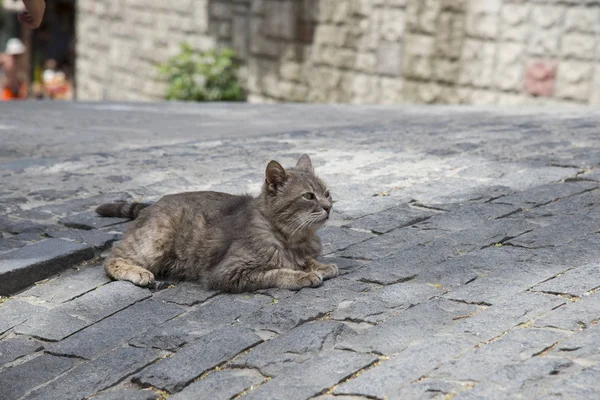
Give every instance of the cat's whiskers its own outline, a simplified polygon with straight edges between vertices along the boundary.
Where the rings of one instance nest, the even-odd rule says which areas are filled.
[[[302,221],[295,230],[289,236],[291,239],[296,232],[312,223],[317,221],[320,216],[320,213],[312,213],[308,215],[308,216],[300,220]]]

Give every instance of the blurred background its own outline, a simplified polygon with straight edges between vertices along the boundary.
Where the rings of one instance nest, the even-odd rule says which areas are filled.
[[[48,0],[42,27],[32,31],[22,27],[15,16],[24,6],[19,0],[0,0],[0,52],[16,54],[27,98],[153,101],[164,99],[199,101],[214,101],[354,103],[358,104],[423,103],[459,104],[600,103],[600,47],[597,43],[600,27],[600,2],[589,0],[570,1],[506,0],[218,0]]]

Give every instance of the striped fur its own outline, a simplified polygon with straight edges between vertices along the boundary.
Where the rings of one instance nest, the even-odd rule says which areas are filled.
[[[125,202],[116,202],[114,203],[108,203],[100,205],[96,208],[96,212],[100,215],[106,217],[121,217],[125,218],[136,219],[141,211],[151,205],[150,203],[145,203],[135,202],[131,203]]]

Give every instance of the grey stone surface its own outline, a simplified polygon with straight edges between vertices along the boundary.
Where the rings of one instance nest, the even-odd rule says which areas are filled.
[[[263,382],[266,378],[258,372],[253,370],[226,370],[224,371],[218,371],[210,374],[206,377],[193,383],[180,392],[169,398],[176,400],[194,400],[202,398],[213,399],[230,399],[247,390],[251,390],[257,385]]]
[[[516,192],[492,201],[495,203],[508,204],[524,209],[529,209],[539,207],[556,201],[560,199],[570,198],[599,187],[596,183],[584,181],[580,182],[552,183],[538,186],[527,191]]]
[[[404,205],[390,208],[358,219],[347,225],[349,228],[368,230],[377,233],[382,234],[397,228],[401,228],[419,223],[431,217],[435,213],[409,207]]]
[[[187,313],[165,325],[158,326],[133,338],[129,343],[135,346],[146,346],[176,351],[180,347],[196,339],[212,332],[234,325],[239,325],[242,318],[247,316],[273,301],[270,297],[259,295],[221,295],[213,298],[204,303],[198,305]]]
[[[93,246],[96,250],[101,251],[107,248],[115,241],[119,239],[119,235],[115,233],[110,233],[94,230],[90,231],[82,230],[58,230],[47,232],[48,236],[56,238],[69,239],[81,243],[85,243]]]
[[[435,215],[420,224],[428,229],[437,229],[449,231],[458,231],[478,226],[497,219],[511,215],[521,209],[515,206],[502,204],[484,203],[475,203],[473,204],[450,204],[448,208],[451,212]],[[445,205],[430,205],[433,207],[445,207]]]
[[[44,345],[40,342],[34,339],[18,337],[11,338],[7,338],[0,340],[0,367],[5,364],[13,361],[16,359],[28,354],[36,352],[43,349]]]
[[[261,344],[252,349],[249,353],[236,359],[231,365],[242,368],[256,368],[264,374],[271,377],[286,374],[287,370],[307,361],[323,351],[330,350],[339,342],[356,334],[352,329],[341,323],[332,321],[316,321],[304,324],[277,337]]]
[[[374,237],[374,235],[364,232],[332,226],[327,226],[319,231],[323,247],[323,254],[328,254],[345,249],[354,244],[359,243]]]
[[[598,350],[600,229],[599,142],[594,127],[600,123],[600,113],[595,109],[418,107],[291,105],[36,103],[24,108],[21,103],[0,116],[4,152],[0,151],[0,237],[2,258],[14,247],[24,251],[51,239],[63,247],[85,243],[94,257],[112,240],[121,236],[130,223],[100,218],[92,213],[99,204],[119,200],[154,201],[167,193],[214,189],[256,194],[262,185],[265,165],[271,158],[292,166],[302,153],[308,153],[335,200],[332,218],[321,233],[326,255],[322,260],[338,264],[341,274],[318,287],[296,291],[273,289],[237,295],[210,292],[191,282],[176,282],[151,291],[122,282],[108,283],[98,259],[85,264],[74,258],[62,267],[65,271],[10,298],[0,298],[0,375],[36,369],[34,361],[67,359],[73,364],[63,373],[60,368],[36,379],[35,372],[18,383],[36,399],[67,399],[74,393],[89,398],[155,398],[163,392],[143,385],[166,387],[176,396],[219,398],[220,393],[243,398],[396,399],[429,398],[597,398]],[[68,126],[61,130],[50,129],[58,115]]]
[[[8,217],[10,216],[0,216],[0,231],[14,234],[29,233],[41,233],[48,229],[48,225],[41,224],[31,221],[23,219]]]
[[[385,360],[379,365],[363,373],[354,379],[342,384],[334,390],[335,394],[352,394],[380,398],[384,398],[390,394],[397,393],[401,387],[417,380],[426,375],[437,366],[461,354],[474,346],[475,341],[447,335],[419,340],[389,360]]]
[[[348,339],[335,346],[340,349],[348,349],[360,352],[375,352],[379,354],[389,355],[397,353],[405,349],[413,342],[446,330],[450,329],[463,318],[467,318],[479,309],[476,305],[457,303],[438,299],[434,299],[414,306],[352,338]]]
[[[65,303],[19,325],[15,330],[19,334],[29,335],[43,339],[55,341],[63,339],[91,324],[135,303],[151,296],[149,290],[137,287],[128,282],[121,281],[107,284],[69,302]]]
[[[349,377],[355,372],[364,368],[377,361],[377,356],[337,350],[332,350],[318,357],[289,369],[286,374],[270,380],[244,396],[249,399],[273,400],[281,398],[281,393],[287,393],[287,399],[306,399],[318,394]]]
[[[65,357],[59,357],[43,354],[28,361],[0,371],[0,387],[2,387],[2,398],[7,399],[15,399],[19,398],[38,386],[52,379],[56,376],[69,369],[75,365],[75,361]]]
[[[584,297],[581,300],[574,302],[567,301],[563,307],[558,308],[551,313],[535,321],[533,326],[555,328],[567,330],[577,331],[581,329],[597,323],[600,319],[600,294],[596,293],[592,295]]]
[[[23,301],[17,300],[11,300],[0,303],[0,334],[25,321],[46,311],[46,308]]]
[[[64,272],[58,276],[50,279],[42,284],[34,286],[16,295],[15,298],[22,298],[33,297],[39,300],[51,303],[62,303],[71,300],[99,287],[110,281],[104,271],[103,265],[93,265],[87,267],[71,269]]]
[[[577,296],[581,296],[590,291],[600,288],[600,265],[596,263],[578,267],[568,271],[552,279],[534,286],[531,290],[550,293]]]
[[[143,390],[135,390],[112,390],[104,392],[101,394],[90,397],[90,399],[97,400],[155,400],[159,399],[159,394],[155,393],[149,389]]]
[[[103,228],[118,224],[124,223],[130,220],[126,218],[113,218],[101,217],[94,212],[85,212],[77,214],[71,215],[60,219],[57,221],[61,224],[71,228],[82,229],[86,230]]]
[[[203,302],[217,295],[219,292],[207,290],[197,283],[189,282],[180,282],[159,292],[154,295],[154,299],[161,300],[187,306],[192,306]]]
[[[489,379],[490,375],[503,368],[506,364],[528,360],[550,348],[568,335],[566,333],[557,331],[525,328],[512,330],[496,340],[484,346],[476,348],[456,360],[451,360],[435,370],[430,376],[461,381],[480,381]]]
[[[57,343],[47,346],[46,350],[52,354],[91,359],[122,345],[132,338],[151,328],[177,316],[185,311],[181,308],[174,304],[151,300],[144,300],[80,331]]]
[[[150,385],[173,393],[182,389],[203,373],[225,362],[241,352],[261,342],[260,338],[250,330],[234,326],[223,329],[202,337],[180,349],[175,355],[147,368],[135,375],[134,380],[143,385]]]
[[[0,295],[7,295],[12,294],[38,281],[49,277],[56,273],[61,271],[70,266],[93,257],[94,253],[91,247],[87,245],[65,241],[58,239],[49,239],[0,255]]]
[[[376,288],[361,294],[357,294],[356,298],[347,300],[339,304],[338,307],[332,315],[332,319],[354,321],[359,322],[378,323],[385,320],[391,316],[429,299],[445,293],[444,288],[438,288],[434,285],[425,283],[404,282]]]
[[[154,362],[162,355],[156,350],[126,347],[116,349],[92,361],[77,366],[61,377],[24,397],[28,400],[63,400],[71,397],[75,392],[79,398],[86,398],[92,394],[112,386],[120,381],[125,377]]]

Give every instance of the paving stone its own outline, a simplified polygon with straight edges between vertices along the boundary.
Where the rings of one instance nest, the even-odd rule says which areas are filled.
[[[107,227],[103,228],[101,228],[101,231],[113,234],[117,234],[119,240],[126,233],[127,229],[131,226],[132,222],[128,222],[126,223],[122,223],[114,225],[111,225]]]
[[[57,221],[61,224],[71,228],[82,229],[86,230],[104,228],[114,225],[124,223],[130,221],[130,218],[122,218],[102,217],[94,212],[81,212],[83,213],[74,214],[60,219]]]
[[[115,241],[119,239],[119,235],[112,233],[107,233],[95,230],[88,231],[84,230],[65,230],[61,231],[55,230],[57,231],[48,231],[48,236],[55,238],[69,239],[81,243],[85,243],[93,246],[96,250],[101,251],[106,249]]]
[[[527,253],[521,249],[515,249],[508,246],[492,247],[482,250],[481,255],[489,255],[494,258],[487,261],[482,261],[478,270],[478,277],[470,283],[455,288],[444,296],[451,299],[473,303],[493,303],[499,299],[506,298],[528,289],[533,286],[562,272],[566,267],[559,265],[547,264],[523,258],[523,254],[527,258]],[[477,262],[477,258],[471,261]]]
[[[339,304],[337,310],[332,314],[332,318],[337,320],[364,321],[371,323],[378,323],[401,311],[439,295],[445,293],[445,291],[430,284],[405,282],[374,289],[353,300],[348,300]]]
[[[414,399],[441,399],[445,397],[448,398],[453,398],[460,393],[470,389],[467,383],[448,381],[431,379],[427,379],[400,388],[394,393],[389,396],[389,400]]]
[[[489,382],[496,384],[498,388],[502,388],[496,393],[509,393],[521,391],[523,386],[536,381],[543,381],[545,378],[555,376],[563,373],[567,373],[569,368],[573,366],[574,362],[565,358],[534,357],[519,363],[510,363],[489,376]]]
[[[63,203],[43,206],[32,208],[35,211],[48,212],[59,216],[68,215],[84,211],[89,211],[101,204],[120,201],[132,201],[132,197],[128,193],[122,192],[117,192],[115,193],[108,193],[91,196],[86,198],[82,198],[70,200]],[[93,214],[90,211],[89,215]]]
[[[531,290],[535,291],[559,294],[566,294],[574,296],[581,296],[585,293],[600,287],[600,265],[595,263],[570,270],[552,279],[534,286]]]
[[[296,294],[268,305],[264,308],[245,316],[241,319],[242,323],[256,329],[264,329],[281,333],[307,322],[323,317],[334,311],[342,302],[355,298],[362,292],[370,290],[372,286],[364,283],[346,279],[341,277],[325,281],[320,287],[303,289]]]
[[[250,399],[273,400],[281,398],[281,393],[288,393],[289,400],[310,398],[333,386],[347,377],[377,361],[377,357],[367,354],[359,354],[347,351],[331,350],[309,361],[302,363],[291,369],[285,374],[270,380],[244,396]]]
[[[47,382],[61,373],[71,368],[75,365],[75,361],[65,357],[59,357],[43,354],[24,363],[10,367],[4,370],[0,371],[0,387],[2,387],[2,398],[7,399],[17,399],[36,387]]]
[[[540,327],[548,327],[576,331],[596,323],[600,320],[600,295],[596,293],[592,295],[584,297],[580,300],[574,303],[566,302],[565,306],[558,308],[546,316],[535,321],[533,326]]]
[[[135,304],[54,344],[47,346],[47,350],[53,354],[91,359],[122,345],[132,338],[154,326],[159,325],[172,318],[184,312],[182,308],[173,304],[151,300],[146,300]]]
[[[366,260],[373,260],[388,257],[401,251],[418,245],[430,243],[436,239],[446,234],[441,231],[417,229],[410,227],[393,230],[387,233],[351,246],[339,253],[340,256]]]
[[[524,209],[528,209],[537,207],[548,204],[563,198],[568,198],[585,192],[597,188],[597,184],[589,182],[568,182],[564,183],[552,183],[539,186],[523,191],[513,193],[495,200],[494,203],[509,204]]]
[[[493,338],[521,324],[526,324],[538,317],[548,313],[555,309],[564,305],[566,300],[556,296],[547,296],[542,294],[527,292],[520,292],[496,301],[491,305],[481,309],[470,318],[460,320],[451,330],[458,336],[472,335],[482,342]]]
[[[434,215],[434,213],[417,209],[404,205],[390,208],[358,219],[345,226],[355,229],[360,229],[367,230],[382,234],[397,228],[401,228],[416,224],[425,220]]]
[[[158,400],[160,395],[148,389],[144,390],[132,390],[113,390],[105,392],[99,395],[95,395],[89,399],[98,400]]]
[[[0,303],[0,334],[25,321],[46,311],[46,308],[28,303],[29,302],[13,299]]]
[[[23,247],[24,246],[28,244],[25,242],[17,241],[15,240],[2,238],[1,240],[0,238],[0,252],[3,252]]]
[[[563,198],[543,206],[525,210],[522,213],[516,214],[541,226],[545,226],[560,221],[567,215],[578,216],[585,215],[589,213],[600,204],[600,190],[590,190],[578,195],[571,196],[567,198]]]
[[[462,230],[480,225],[492,220],[507,216],[519,211],[519,207],[504,204],[482,203],[484,204],[474,203],[476,204],[456,205],[450,205],[450,211],[443,214],[433,216],[429,219],[419,224],[428,229],[438,229],[450,231],[457,231]]]
[[[265,379],[259,372],[252,370],[226,370],[212,373],[205,378],[193,383],[180,392],[171,397],[172,400],[194,400],[204,398],[216,399],[218,398],[229,399],[246,390],[252,390],[253,387],[263,382]]]
[[[23,356],[42,350],[45,346],[40,342],[30,338],[16,337],[11,338],[5,338],[0,340],[0,366],[13,361]]]
[[[234,325],[240,324],[240,319],[249,315],[264,306],[272,302],[272,298],[262,295],[237,295],[223,294],[210,299],[184,315],[171,321],[168,325],[158,326],[132,339],[129,343],[135,346],[145,346],[176,351],[180,347],[212,332]]]
[[[558,357],[565,357],[576,360],[597,360],[600,355],[599,351],[600,335],[600,324],[594,324],[584,329],[579,331],[575,334],[564,340],[563,340],[552,350],[551,355]]]
[[[507,363],[521,362],[531,358],[549,348],[567,336],[563,333],[549,330],[535,329],[515,329],[497,340],[469,352],[454,360],[449,361],[429,375],[444,379],[480,381],[486,380],[493,373],[504,367]]]
[[[13,218],[6,216],[0,216],[0,231],[6,232],[14,234],[27,233],[42,233],[47,230],[49,226],[47,225],[21,219]]]
[[[286,370],[315,357],[318,353],[332,349],[337,343],[357,334],[343,323],[332,321],[316,321],[303,324],[273,339],[258,345],[247,354],[235,360],[232,365],[241,368],[254,368],[271,377],[285,374]]]
[[[182,282],[176,284],[172,287],[162,290],[154,294],[153,298],[157,300],[161,300],[187,306],[192,306],[203,302],[217,295],[220,292],[203,289],[203,286],[192,282]]]
[[[30,209],[25,210],[19,210],[12,213],[13,216],[23,219],[37,221],[46,221],[54,219],[55,215],[49,212],[38,210]]]
[[[510,245],[519,246],[527,248],[536,248],[556,246],[560,246],[572,242],[589,234],[597,233],[600,228],[600,223],[596,218],[592,218],[589,215],[585,216],[567,217],[550,225],[542,227],[505,242]]]
[[[135,303],[151,296],[149,289],[137,287],[126,281],[117,281],[103,286],[71,301],[63,304],[38,316],[34,319],[30,319],[15,329],[16,333],[37,337],[42,339],[56,341],[61,340],[91,324]]]
[[[56,273],[61,271],[68,267],[89,259],[94,256],[93,249],[87,245],[65,241],[58,239],[49,239],[0,255],[0,295],[6,295],[14,293],[38,281],[49,277]]]
[[[202,337],[178,350],[176,354],[157,363],[143,370],[134,376],[134,381],[144,385],[150,385],[173,393],[181,390],[201,374],[232,358],[239,353],[261,342],[260,338],[249,329],[234,326],[219,330]]]
[[[375,237],[375,235],[350,229],[331,226],[326,226],[326,227],[318,231],[323,247],[323,254],[327,254],[342,250],[356,243],[362,242],[371,238]]]
[[[34,297],[52,303],[63,303],[95,289],[100,286],[110,282],[110,278],[107,277],[102,265],[96,265],[75,269],[67,270],[56,278],[52,278],[28,289],[15,296],[15,298],[21,298]]]
[[[557,247],[550,247],[528,250],[532,254],[530,258],[532,262],[541,263],[548,265],[562,267],[562,272],[574,266],[580,266],[595,263],[600,257],[600,234],[590,234],[571,242]]]
[[[63,400],[70,397],[75,393],[81,398],[85,398],[97,392],[112,386],[120,381],[125,377],[158,360],[162,356],[157,350],[126,347],[116,349],[92,361],[81,364],[56,380],[26,396],[25,400]]]
[[[397,393],[401,387],[417,380],[432,370],[438,365],[455,357],[473,347],[475,342],[471,340],[453,337],[448,335],[425,339],[418,341],[389,360],[383,362],[379,365],[344,383],[335,389],[334,394],[353,394],[373,398],[387,398]]]
[[[486,203],[502,198],[515,192],[515,190],[507,186],[497,185],[484,185],[467,192],[460,192],[458,196],[454,196],[452,200],[453,203],[465,203],[469,202]]]
[[[27,194],[39,200],[49,201],[53,201],[67,199],[74,197],[77,195],[85,194],[88,192],[84,189],[81,188],[73,190],[68,190],[46,189],[33,191]]]
[[[427,271],[427,269],[444,261],[456,254],[452,244],[446,241],[439,240],[427,244],[406,249],[384,259],[377,259],[366,265],[355,273],[347,275],[349,278],[359,280],[365,282],[370,282],[385,285],[411,280],[418,276],[421,271]]]
[[[343,349],[349,349],[360,352],[375,352],[387,355],[398,353],[415,341],[422,340],[425,335],[430,336],[442,331],[450,329],[462,319],[468,317],[478,310],[478,306],[467,304],[457,303],[439,299],[434,299],[412,307],[364,332],[337,345],[336,348]]]

